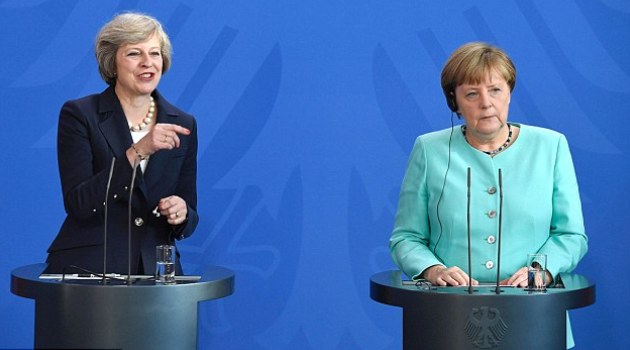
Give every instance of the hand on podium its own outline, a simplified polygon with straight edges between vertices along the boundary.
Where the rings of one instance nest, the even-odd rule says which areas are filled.
[[[433,265],[425,270],[422,275],[427,280],[433,285],[442,286],[467,286],[469,282],[469,278],[468,274],[458,267],[454,266],[448,268],[442,265]],[[472,279],[470,283],[474,286],[479,284],[477,280]]]
[[[509,285],[524,288],[528,286],[528,267],[523,267],[518,270],[510,277],[501,281],[500,280],[500,285]],[[545,271],[546,277],[545,275],[546,286],[550,285],[553,279],[549,271]],[[542,284],[542,281],[539,283]]]

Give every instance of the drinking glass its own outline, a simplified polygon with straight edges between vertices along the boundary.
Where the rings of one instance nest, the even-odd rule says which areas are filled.
[[[537,253],[535,254],[528,254],[527,258],[528,278],[528,284],[527,289],[531,291],[545,291],[547,283],[546,278],[546,272],[547,254],[541,254]]]
[[[156,248],[156,269],[155,276],[156,284],[175,284],[175,247],[171,245],[157,245]]]

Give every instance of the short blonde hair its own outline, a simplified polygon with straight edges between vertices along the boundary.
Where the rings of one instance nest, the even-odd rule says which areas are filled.
[[[507,83],[512,92],[516,82],[516,69],[513,63],[507,54],[499,48],[483,42],[472,42],[463,45],[454,51],[447,61],[442,71],[441,78],[441,85],[449,107],[453,112],[457,112],[458,108],[455,99],[455,89],[462,84],[477,84],[484,80],[492,70],[496,71]]]
[[[166,73],[170,67],[171,61],[172,47],[169,39],[160,22],[152,16],[140,13],[129,12],[117,15],[110,21],[103,26],[99,32],[95,41],[95,52],[100,74],[103,80],[110,85],[115,85],[116,79],[116,53],[121,46],[128,44],[136,44],[148,40],[152,35],[156,34],[160,43],[160,49],[163,61],[162,74]]]

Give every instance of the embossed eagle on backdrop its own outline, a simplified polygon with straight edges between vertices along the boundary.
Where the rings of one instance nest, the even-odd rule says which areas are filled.
[[[508,328],[507,326],[500,316],[500,311],[495,308],[490,308],[486,306],[483,306],[478,308],[473,308],[470,313],[464,330],[471,342],[471,344],[478,348],[487,349],[498,346],[505,334]]]

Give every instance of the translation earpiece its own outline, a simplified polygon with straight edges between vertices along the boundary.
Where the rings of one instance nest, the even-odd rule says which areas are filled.
[[[456,113],[457,113],[458,108],[455,97],[454,91],[453,90],[450,94],[449,98],[447,100],[448,105],[451,110]]]

